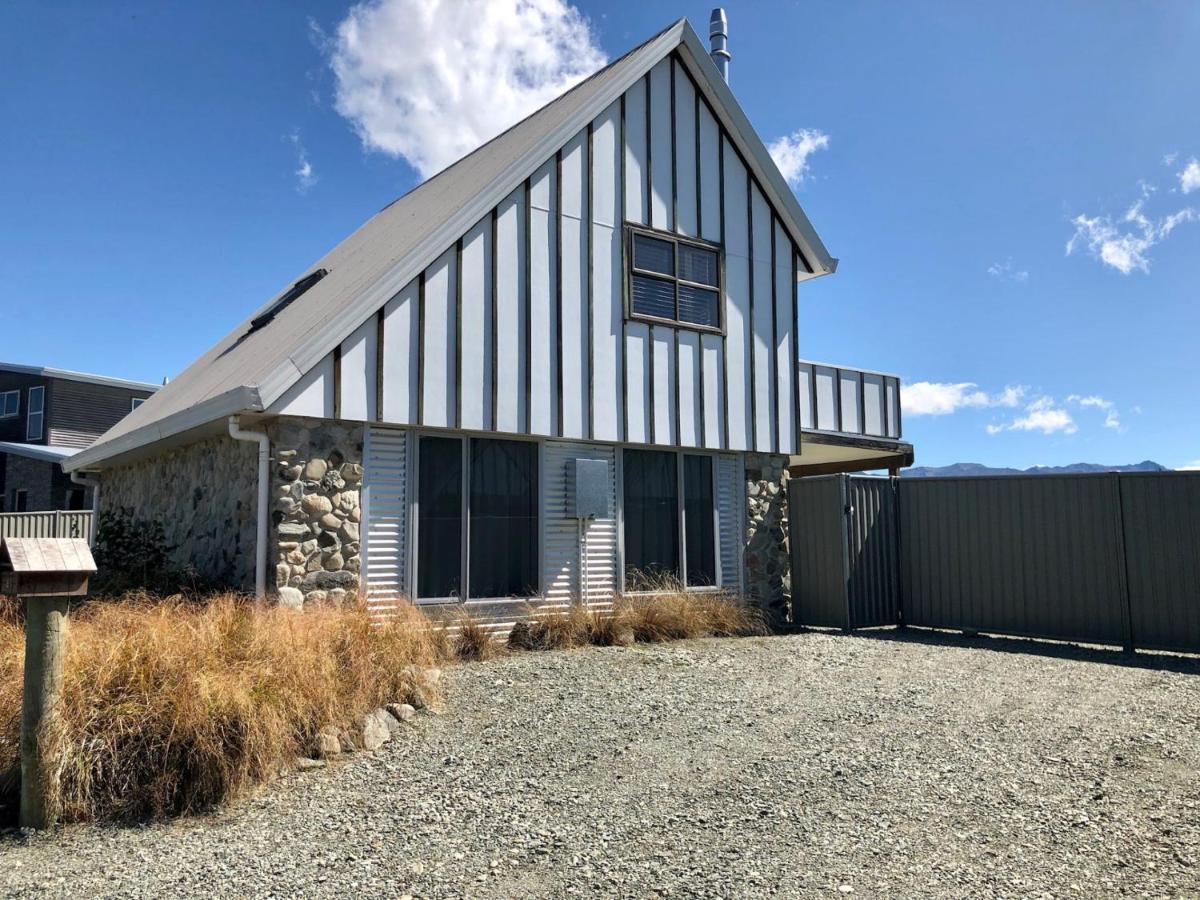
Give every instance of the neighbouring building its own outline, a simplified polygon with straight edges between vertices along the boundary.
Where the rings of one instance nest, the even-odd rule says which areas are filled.
[[[0,363],[0,512],[17,512],[55,510],[82,510],[92,506],[91,488],[73,482],[60,466],[62,462],[91,443],[154,393],[158,385],[59,369]]]
[[[101,509],[122,507],[161,521],[179,562],[298,607],[362,592],[381,614],[399,593],[442,613],[468,605],[481,616],[503,623],[529,608],[525,600],[602,602],[618,591],[651,590],[665,578],[698,590],[737,590],[781,618],[789,601],[787,482],[792,468],[888,468],[911,460],[911,446],[901,443],[897,378],[798,361],[797,287],[837,267],[722,77],[723,48],[711,55],[682,19],[379,212],[147,402],[64,466],[99,477]],[[723,40],[723,13],[711,28]]]

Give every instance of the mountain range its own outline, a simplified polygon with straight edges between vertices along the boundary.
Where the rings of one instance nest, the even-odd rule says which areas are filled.
[[[1156,472],[1169,471],[1166,466],[1147,460],[1138,463],[1119,465],[1105,465],[1081,462],[1062,466],[1035,466],[1025,469],[998,467],[992,467],[976,463],[958,463],[937,467],[918,466],[902,470],[901,477],[953,477],[976,476],[1061,474],[1097,473],[1108,472]]]

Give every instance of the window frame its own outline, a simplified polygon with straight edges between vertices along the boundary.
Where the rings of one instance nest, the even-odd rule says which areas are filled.
[[[624,504],[624,454],[631,451],[671,452],[676,455],[676,506],[679,565],[679,580],[686,592],[719,592],[726,589],[721,562],[721,527],[719,501],[719,461],[722,454],[717,451],[708,451],[697,448],[675,448],[624,444],[618,446],[621,469],[621,480],[618,495],[621,511],[619,527],[621,592],[633,596],[655,596],[657,591],[629,590],[627,584],[626,542]],[[703,456],[711,459],[710,474],[712,498],[713,544],[715,571],[715,585],[688,585],[687,580],[687,526],[684,467],[684,456]]]
[[[411,482],[407,492],[410,497],[408,578],[411,602],[417,605],[459,604],[495,602],[519,602],[543,596],[545,591],[543,568],[544,541],[545,537],[543,507],[544,469],[543,440],[538,436],[490,432],[468,432],[421,429],[410,432],[412,442],[409,446]],[[535,445],[535,489],[534,507],[537,517],[535,529],[535,594],[528,598],[472,596],[470,589],[470,516],[471,507],[470,488],[470,442],[474,439],[518,441]],[[437,437],[458,440],[462,456],[461,471],[462,508],[460,515],[460,596],[418,597],[420,554],[419,525],[420,445],[423,437]]]
[[[45,387],[41,385],[35,385],[28,388],[26,416],[26,441],[39,441],[43,439],[46,431],[45,424]],[[35,416],[38,418],[39,427],[36,435],[32,433],[32,422]],[[34,391],[38,392],[39,402],[37,411],[34,410]]]
[[[19,418],[21,414],[21,390],[19,389],[0,391],[0,419],[6,419]],[[16,395],[16,408],[14,412],[10,413],[5,412],[7,405],[7,398],[12,395]]]
[[[148,398],[135,397],[131,397],[130,411],[136,410],[139,406],[143,404]]]
[[[699,238],[656,229],[635,223],[625,222],[623,243],[624,261],[624,319],[712,334],[726,336],[725,293],[725,255],[722,245]],[[635,275],[670,283],[674,286],[676,318],[667,318],[636,312],[632,304],[633,279]],[[680,285],[716,292],[718,323],[713,326],[678,319]],[[682,279],[679,275],[679,250],[680,244],[714,252],[717,256],[717,286]],[[635,267],[634,244],[637,235],[672,243],[674,256],[674,275],[669,275]]]

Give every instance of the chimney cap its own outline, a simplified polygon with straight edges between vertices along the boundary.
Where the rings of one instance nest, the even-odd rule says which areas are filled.
[[[709,29],[710,37],[718,34],[727,35],[728,23],[727,17],[724,8],[717,7],[713,9],[710,16]]]

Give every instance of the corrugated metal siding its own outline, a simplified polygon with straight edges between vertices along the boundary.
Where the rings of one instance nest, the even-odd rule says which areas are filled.
[[[364,473],[365,497],[364,503],[366,539],[364,544],[368,607],[373,613],[386,614],[392,606],[396,597],[407,593],[408,533],[408,506],[407,489],[408,471],[407,432],[397,429],[374,427],[368,429],[364,448],[366,464]]]
[[[1200,474],[1183,473],[1123,474],[1120,479],[1125,544],[1131,602],[1133,639],[1138,648],[1200,651]]]
[[[1027,477],[901,480],[898,485],[905,620],[908,624],[1116,644],[1125,643],[1126,624],[1116,479],[1110,476],[1085,477],[1031,476]]]
[[[721,577],[724,589],[740,591],[742,587],[742,552],[744,544],[745,512],[745,492],[744,459],[739,455],[722,454],[717,457],[717,506]]]
[[[851,624],[848,607],[845,508],[845,481],[841,475],[794,478],[789,482],[789,534],[792,570],[792,614],[794,623],[815,626],[849,628]]]
[[[542,447],[542,480],[543,592],[547,599],[566,603],[583,596],[580,574],[580,545],[577,519],[567,516],[566,467],[568,460],[580,458],[605,460],[608,464],[610,476],[609,507],[612,513],[609,518],[592,520],[586,527],[586,573],[587,601],[591,606],[609,604],[618,586],[618,563],[617,491],[615,447],[590,444],[548,441]]]
[[[898,624],[900,611],[897,527],[894,486],[888,478],[846,477],[846,492],[851,512],[847,521],[849,547],[847,588],[848,592],[851,627],[864,627]]]

